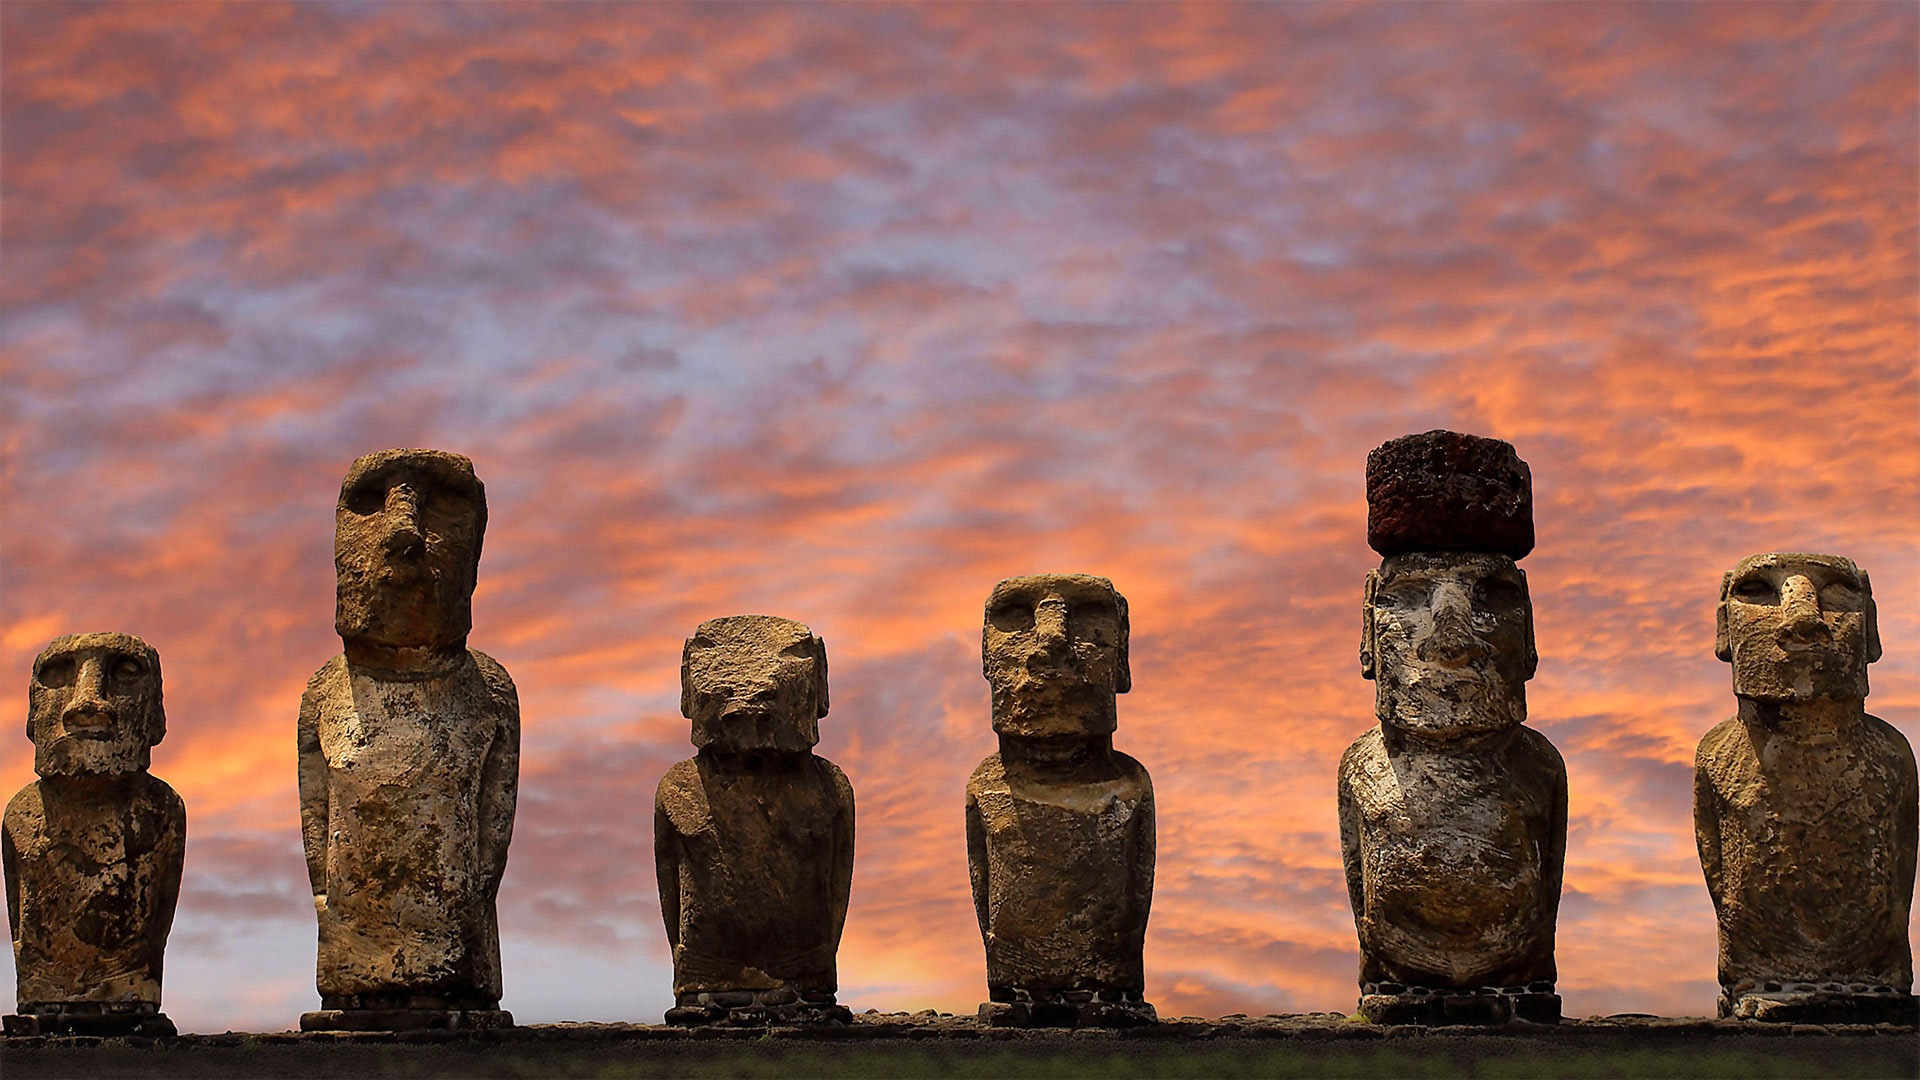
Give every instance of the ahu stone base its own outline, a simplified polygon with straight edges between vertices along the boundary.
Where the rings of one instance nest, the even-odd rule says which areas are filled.
[[[1369,1023],[1389,1025],[1409,1024],[1431,1026],[1473,1025],[1488,1026],[1520,1021],[1553,1025],[1561,1021],[1561,1000],[1550,983],[1541,982],[1523,986],[1464,988],[1401,987],[1395,984],[1366,985],[1359,1001],[1359,1012]]]
[[[173,1022],[152,1003],[120,1002],[71,1002],[22,1005],[20,1014],[5,1015],[0,1024],[8,1036],[75,1035],[110,1037],[142,1036],[171,1037],[178,1033]]]
[[[299,1029],[309,1032],[395,1032],[433,1030],[450,1031],[473,1031],[514,1027],[511,1012],[498,1009],[397,1009],[328,1009],[302,1014]]]
[[[850,1009],[838,1004],[833,993],[823,992],[798,993],[785,987],[765,990],[741,990],[677,994],[677,1004],[664,1015],[669,1026],[688,1027],[716,1025],[742,1027],[798,1026],[845,1024],[852,1022]]]
[[[996,1000],[981,1004],[977,1014],[980,1021],[995,1028],[1126,1028],[1153,1024],[1158,1020],[1154,1008],[1138,991],[1088,990],[1033,993],[1023,990],[999,990],[994,995]]]
[[[1735,994],[1724,991],[1717,1004],[1721,1018],[1784,1023],[1813,1024],[1920,1024],[1920,997],[1884,987],[1840,984],[1777,983]]]

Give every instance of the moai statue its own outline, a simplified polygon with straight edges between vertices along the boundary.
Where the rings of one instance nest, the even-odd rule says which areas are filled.
[[[5,810],[0,845],[17,978],[17,1014],[4,1017],[6,1034],[174,1035],[174,1025],[159,1011],[164,950],[175,912],[184,860],[186,821],[183,802],[169,785],[148,773],[151,750],[165,735],[159,654],[140,638],[120,633],[91,633],[55,638],[34,662],[29,691],[28,735],[35,745],[35,770],[41,778],[18,791]]]
[[[370,454],[355,461],[343,482],[336,512],[337,629],[345,651],[320,668],[305,689],[298,720],[299,781],[303,838],[318,924],[317,984],[323,1009],[301,1017],[304,1031],[508,1027],[512,1016],[498,1008],[501,989],[496,903],[515,815],[520,715],[515,687],[501,664],[466,645],[486,514],[483,488],[465,456],[409,448]]]
[[[1920,1015],[1912,989],[1912,956],[1908,938],[1920,813],[1914,753],[1900,731],[1865,712],[1868,665],[1882,655],[1869,577],[1845,557],[1774,552],[1746,557],[1723,577],[1716,617],[1715,655],[1731,664],[1738,712],[1703,737],[1696,755],[1695,828],[1705,878],[1717,912],[1721,1017],[1796,1022],[1914,1022]]]
[[[848,907],[854,852],[853,788],[836,764],[811,752],[829,703],[825,644],[803,624],[774,616],[742,615],[705,621],[683,647],[682,712],[691,722],[696,755],[671,767],[657,786],[654,815],[656,878],[673,962],[676,1006],[665,1014],[669,1024],[845,1023],[850,1011],[836,1003],[837,954]]]
[[[1514,563],[1534,546],[1530,470],[1507,442],[1433,430],[1388,441],[1367,459],[1368,541],[1384,560],[1365,580],[1361,675],[1375,681],[1377,726],[1350,745],[1338,766],[1338,801],[1344,866],[1360,944],[1360,1012],[1373,1023],[1470,1024],[1559,1021],[1554,939],[1565,852],[1567,780],[1561,757],[1545,737],[1526,727],[1525,686],[1538,664],[1526,575]]]
[[[1144,1000],[1143,946],[1152,893],[1156,838],[1150,775],[1136,760],[1112,748],[1117,695],[1130,689],[1127,602],[1104,577],[1056,574],[1009,578],[996,585],[986,605],[982,665],[991,687],[992,721],[1001,749],[981,762],[967,782],[965,811],[972,895],[985,946],[989,998],[979,1015],[994,1026],[1129,1026],[1154,1022],[1154,1008]]]

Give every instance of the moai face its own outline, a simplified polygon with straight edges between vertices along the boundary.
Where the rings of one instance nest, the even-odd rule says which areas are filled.
[[[151,747],[163,739],[165,728],[159,660],[156,650],[134,636],[117,633],[95,633],[58,637],[36,658],[31,679],[28,733],[35,745],[35,770],[42,777],[131,774],[148,769]]]
[[[378,452],[357,459],[343,482],[336,511],[337,631],[342,638],[395,648],[450,647],[462,644],[471,628],[471,605],[486,518],[484,490],[467,457],[438,451],[409,449]]]
[[[1382,723],[1428,737],[1463,737],[1517,726],[1526,719],[1525,684],[1538,666],[1526,576],[1507,555],[1461,552],[1395,554],[1367,576],[1363,609],[1362,674],[1376,681],[1376,715]]]
[[[682,712],[692,723],[692,742],[698,747],[722,752],[807,751],[818,742],[818,719],[828,714],[827,658],[823,641],[801,623],[770,616],[735,616],[704,621],[683,647]]]
[[[1749,556],[1724,576],[1716,616],[1716,656],[1732,664],[1735,695],[1763,701],[1864,700],[1868,692],[1867,666],[1882,654],[1869,578],[1848,558],[1821,554],[1771,553]]]
[[[1093,736],[1112,733],[1116,725],[1115,695],[1130,690],[1127,603],[1106,578],[1062,573],[1009,578],[996,585],[987,602],[983,632],[983,669],[991,689],[994,732],[1021,738]]]

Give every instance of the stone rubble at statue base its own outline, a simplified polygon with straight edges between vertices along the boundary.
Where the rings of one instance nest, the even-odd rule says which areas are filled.
[[[112,1037],[138,1036],[171,1037],[178,1034],[175,1024],[152,1002],[69,1002],[65,1003],[21,1006],[19,1014],[9,1014],[0,1019],[0,1026],[8,1036],[69,1035]]]
[[[801,993],[785,987],[757,991],[742,990],[677,994],[677,1005],[665,1013],[667,1025],[681,1027],[710,1026],[759,1027],[848,1024],[853,1016],[848,1008],[837,1003],[833,993],[813,992]]]
[[[1154,1007],[1143,1000],[1141,992],[1110,989],[1033,992],[1022,989],[992,988],[993,1000],[979,1005],[978,1019],[992,1027],[1015,1028],[1126,1028],[1153,1024],[1158,1021]]]
[[[1542,982],[1522,986],[1480,987],[1470,990],[1377,984],[1364,985],[1357,1010],[1368,1023],[1387,1025],[1412,1024],[1439,1026],[1497,1025],[1517,1021],[1556,1025],[1562,1018],[1561,999],[1553,990],[1553,984]]]
[[[369,1031],[417,1031],[422,1030],[473,1031],[514,1027],[511,1012],[498,1009],[325,1009],[301,1014],[300,1030],[309,1032],[330,1031],[346,1032]]]

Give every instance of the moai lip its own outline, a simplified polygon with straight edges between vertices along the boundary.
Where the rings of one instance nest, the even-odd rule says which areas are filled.
[[[658,785],[654,815],[656,877],[674,964],[675,1007],[665,1014],[668,1024],[753,1026],[850,1022],[850,1011],[837,1003],[837,955],[850,895],[854,844],[853,788],[837,765],[811,752],[829,705],[825,643],[804,624],[781,618],[747,615],[702,622],[682,650],[682,705],[698,754],[671,767]]]
[[[1564,861],[1567,798],[1565,765],[1549,741],[1527,726],[1525,686],[1538,666],[1528,582],[1514,560],[1532,547],[1530,472],[1509,443],[1439,430],[1390,441],[1372,452],[1367,465],[1370,544],[1385,557],[1364,583],[1361,675],[1376,682],[1376,725],[1342,755],[1337,782],[1343,858],[1361,951],[1361,1013],[1374,1023],[1494,1024],[1517,1020],[1557,1023],[1555,925]]]
[[[159,656],[146,642],[125,633],[90,633],[57,638],[34,660],[26,733],[35,745],[36,780],[16,793],[0,822],[0,844],[17,975],[17,1011],[2,1020],[6,1034],[172,1035],[175,1027],[160,1010],[164,952],[177,902],[185,850],[185,805],[167,784],[148,773],[151,747],[163,739],[165,728]]]
[[[983,669],[992,689],[993,724],[1001,749],[981,762],[967,784],[966,823],[973,897],[986,951],[990,1000],[980,1006],[980,1018],[995,1026],[1123,1027],[1155,1022],[1154,1008],[1144,1000],[1143,945],[1152,892],[1155,849],[1154,803],[1150,776],[1136,760],[1112,749],[1117,694],[1130,689],[1127,603],[1106,578],[1083,575],[1040,575],[1007,579],[996,586],[987,603],[983,633]]]
[[[1737,712],[1703,736],[1696,755],[1695,827],[1702,868],[1717,913],[1721,1017],[1790,1023],[1913,1023],[1920,1019],[1920,1003],[1912,993],[1912,961],[1908,929],[1914,882],[1920,798],[1912,749],[1900,731],[1865,712],[1868,667],[1882,650],[1869,577],[1850,560],[1833,554],[1771,553],[1744,557],[1722,580],[1716,616],[1716,655],[1731,665]]]
[[[362,457],[348,470],[336,508],[337,629],[345,650],[312,676],[300,705],[298,736],[302,831],[319,930],[316,978],[322,1009],[302,1015],[302,1030],[480,1029],[512,1025],[510,1014],[498,1008],[501,989],[496,904],[516,807],[520,717],[515,686],[502,665],[466,645],[486,513],[483,488],[466,457],[433,450],[390,450]]]

